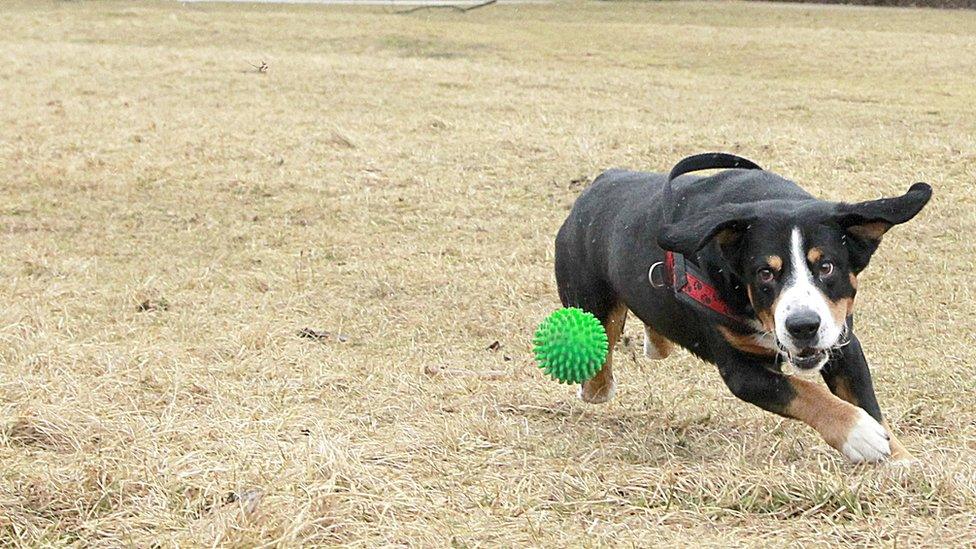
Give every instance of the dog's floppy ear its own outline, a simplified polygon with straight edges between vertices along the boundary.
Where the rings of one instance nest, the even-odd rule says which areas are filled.
[[[658,244],[661,248],[685,255],[692,256],[714,238],[725,250],[740,239],[742,234],[756,218],[754,209],[748,205],[738,204],[726,204],[699,215],[687,215],[663,226],[658,234]]]
[[[914,183],[905,194],[899,197],[881,199],[851,204],[842,203],[837,205],[835,220],[847,233],[847,245],[851,253],[852,270],[856,273],[864,269],[880,243],[882,236],[894,225],[906,222],[916,216],[927,203],[932,195],[932,188],[927,183]]]

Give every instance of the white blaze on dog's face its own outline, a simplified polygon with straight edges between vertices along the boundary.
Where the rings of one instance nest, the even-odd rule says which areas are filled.
[[[823,292],[817,278],[825,273],[813,274],[809,260],[810,250],[805,246],[800,228],[794,227],[791,232],[789,261],[782,276],[782,286],[773,311],[776,338],[780,345],[789,354],[791,363],[804,370],[818,370],[828,361],[828,351],[839,343],[845,328],[842,320],[834,317],[832,303]]]

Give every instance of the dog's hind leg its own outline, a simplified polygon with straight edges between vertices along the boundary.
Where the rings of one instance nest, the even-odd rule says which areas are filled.
[[[672,342],[655,331],[649,326],[645,324],[644,329],[644,356],[651,359],[658,360],[666,358],[669,356],[673,348]]]
[[[606,402],[612,398],[615,388],[615,381],[612,369],[613,349],[621,335],[628,310],[613,290],[601,277],[590,269],[586,251],[580,244],[586,236],[579,233],[581,225],[572,215],[560,230],[556,240],[555,261],[555,273],[560,299],[564,307],[577,307],[593,314],[603,325],[607,334],[609,347],[603,367],[596,376],[580,385],[579,397],[586,402],[595,404]]]
[[[582,400],[591,404],[598,404],[607,402],[614,396],[616,383],[612,370],[612,361],[614,348],[623,331],[628,311],[624,303],[620,302],[613,306],[601,321],[607,334],[608,342],[608,352],[604,365],[596,376],[582,384],[579,391],[579,395]]]

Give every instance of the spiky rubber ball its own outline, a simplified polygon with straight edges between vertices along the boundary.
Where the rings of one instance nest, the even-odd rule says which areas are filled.
[[[608,352],[608,339],[603,325],[594,315],[579,308],[563,308],[552,313],[539,326],[533,339],[535,356],[539,366],[544,372],[558,382],[566,384],[578,384],[594,377],[602,367]]]

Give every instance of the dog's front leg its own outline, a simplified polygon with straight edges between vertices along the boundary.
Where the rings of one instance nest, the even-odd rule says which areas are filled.
[[[890,439],[891,454],[893,461],[904,461],[913,460],[912,456],[894,435],[890,427],[882,416],[873,387],[871,374],[858,339],[852,335],[850,342],[839,350],[821,372],[824,379],[833,394],[848,402],[863,409],[886,428]]]
[[[729,388],[737,397],[769,411],[805,422],[819,432],[827,442],[853,462],[879,462],[887,459],[891,453],[888,435],[885,428],[863,409],[839,398],[822,385],[793,376],[786,376],[767,368],[758,358],[754,359],[747,355],[731,351],[717,361],[721,375]]]

